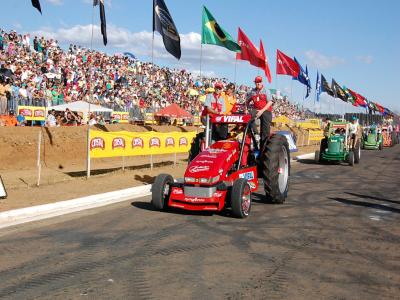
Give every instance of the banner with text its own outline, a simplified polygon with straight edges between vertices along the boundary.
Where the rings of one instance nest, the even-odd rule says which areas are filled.
[[[118,123],[128,123],[129,119],[129,112],[113,111],[111,115],[112,116],[114,121],[118,121]]]
[[[90,158],[97,158],[125,156],[168,154],[173,153],[182,153],[189,152],[192,139],[196,136],[196,132],[171,132],[167,133],[155,132],[129,132],[127,131],[111,132],[96,131],[90,130]]]
[[[27,106],[18,106],[18,113],[16,114],[20,114],[24,116],[27,121],[29,120],[30,121],[34,120],[37,121],[44,121],[46,116],[46,109],[45,107]]]

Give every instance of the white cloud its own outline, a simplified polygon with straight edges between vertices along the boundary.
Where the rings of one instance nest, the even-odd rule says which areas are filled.
[[[62,5],[63,3],[63,1],[61,0],[47,0],[45,1],[54,5]]]
[[[107,49],[113,49],[123,52],[128,51],[133,53],[138,56],[151,56],[152,32],[146,31],[136,32],[132,32],[127,29],[108,24],[107,31],[108,40]],[[49,28],[43,28],[33,32],[33,35],[56,39],[59,43],[64,45],[73,44],[90,47],[91,34],[92,30],[90,23],[89,25],[77,25],[67,28],[60,28],[56,30]],[[191,32],[184,34],[180,34],[182,55],[179,63],[198,68],[200,61],[201,37],[199,33]],[[228,50],[222,47],[207,45],[203,45],[202,54],[203,63],[209,66],[215,64],[233,64],[235,60],[235,53]],[[157,60],[162,59],[175,60],[165,49],[160,35],[156,32],[154,42],[154,56]],[[93,48],[102,47],[102,39],[99,26],[95,24],[94,29]]]
[[[371,55],[359,55],[361,56],[357,56],[356,59],[361,62],[367,64],[372,64],[373,62],[373,56]]]
[[[312,50],[305,51],[305,55],[309,64],[320,69],[328,69],[333,67],[337,65],[343,64],[345,61],[344,59],[336,57],[329,57],[322,54],[316,51]]]

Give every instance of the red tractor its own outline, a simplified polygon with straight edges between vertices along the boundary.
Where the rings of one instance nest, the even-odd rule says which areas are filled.
[[[200,135],[194,139],[189,157],[189,164],[182,180],[174,180],[171,175],[161,174],[157,176],[152,187],[152,205],[159,210],[165,210],[171,207],[194,211],[214,211],[219,212],[227,208],[231,208],[233,216],[243,219],[249,215],[252,203],[251,194],[258,190],[259,178],[263,178],[266,199],[274,203],[284,203],[288,193],[290,168],[290,154],[287,140],[283,135],[272,134],[260,150],[251,125],[253,121],[250,115],[228,115],[224,116],[212,116],[211,121],[215,125],[227,124],[231,127],[235,127],[230,133],[230,138],[218,141],[207,148],[201,146],[204,134]],[[207,140],[212,135],[208,125],[205,134]]]

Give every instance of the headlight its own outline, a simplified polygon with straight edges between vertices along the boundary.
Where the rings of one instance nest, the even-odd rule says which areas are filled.
[[[201,183],[209,183],[209,179],[207,178],[200,178],[199,181]]]
[[[220,177],[220,175],[217,175],[217,176],[210,178],[201,178],[199,179],[199,183],[208,184],[213,184],[219,181]]]
[[[194,183],[195,182],[195,178],[191,177],[186,177],[184,178],[185,182],[191,183]]]

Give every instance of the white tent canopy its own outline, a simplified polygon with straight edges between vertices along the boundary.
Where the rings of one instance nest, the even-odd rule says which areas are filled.
[[[75,111],[79,112],[88,113],[89,111],[89,104],[90,106],[90,112],[112,112],[113,110],[108,108],[93,104],[90,104],[84,101],[77,101],[69,103],[55,106],[48,107],[48,111],[53,109],[57,111],[64,111],[68,108],[71,111]]]

